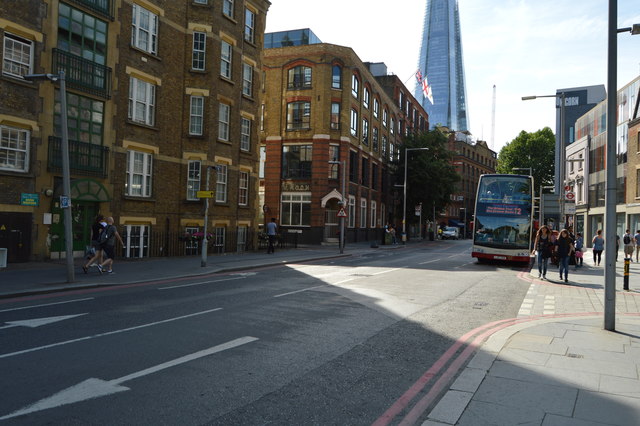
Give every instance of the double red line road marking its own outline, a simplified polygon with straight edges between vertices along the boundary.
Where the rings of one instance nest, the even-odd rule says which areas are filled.
[[[455,376],[465,364],[465,363],[488,338],[495,333],[506,328],[517,324],[545,319],[568,317],[597,316],[602,314],[595,312],[588,313],[547,315],[526,318],[514,318],[497,321],[486,324],[468,332],[459,338],[394,404],[393,404],[374,422],[372,426],[388,426],[397,416],[407,412],[398,424],[402,426],[415,424],[424,413],[448,387]],[[426,394],[419,399],[410,407],[411,403],[425,388],[429,382],[439,375],[439,377]]]

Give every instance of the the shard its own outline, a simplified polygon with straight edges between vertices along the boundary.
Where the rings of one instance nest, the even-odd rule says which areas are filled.
[[[429,121],[432,127],[443,125],[457,131],[469,130],[469,122],[466,104],[466,93],[458,2],[457,0],[427,0],[422,40],[419,61],[419,69],[428,82],[433,98],[433,105],[424,94],[422,85],[418,84],[415,93],[416,99],[422,99],[422,104],[429,115]]]

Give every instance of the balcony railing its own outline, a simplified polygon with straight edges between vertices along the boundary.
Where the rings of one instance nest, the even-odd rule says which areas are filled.
[[[64,51],[57,49],[53,49],[53,62],[52,67],[53,73],[57,73],[61,69],[65,71],[66,82],[68,86],[106,99],[110,99],[111,77],[111,68],[105,66]]]
[[[66,0],[71,2],[85,7],[93,12],[111,20],[113,20],[114,13],[113,6],[114,2],[111,0]]]
[[[102,177],[107,177],[108,171],[109,148],[104,146],[79,141],[69,140],[69,150],[70,170],[72,174],[87,176]],[[48,171],[53,172],[62,172],[62,139],[58,137],[50,136],[48,150]]]

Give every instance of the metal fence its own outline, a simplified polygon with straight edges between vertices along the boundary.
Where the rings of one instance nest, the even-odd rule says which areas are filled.
[[[124,248],[116,247],[116,255],[130,259],[154,257],[185,256],[201,256],[202,239],[187,236],[182,232],[168,232],[152,230],[146,234],[132,233],[128,235],[126,229],[120,231],[123,239],[128,245]],[[234,253],[239,253],[266,249],[268,245],[268,238],[264,233],[253,230],[247,228],[246,232],[225,231],[224,236],[214,235],[209,240],[208,255],[220,255]],[[297,234],[291,234],[283,233],[277,237],[277,248],[297,248]]]

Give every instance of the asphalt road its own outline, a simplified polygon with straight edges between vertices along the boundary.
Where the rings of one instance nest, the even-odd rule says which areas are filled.
[[[470,258],[470,241],[447,241],[428,248],[420,246],[325,261],[273,267],[111,289],[89,290],[83,293],[0,305],[0,424],[118,425],[122,424],[213,425],[338,425],[399,424],[411,410],[419,418],[412,401],[433,394],[434,403],[440,394],[437,384],[446,380],[445,367],[459,358],[464,348],[461,337],[490,322],[515,317],[530,284],[516,277],[521,268],[502,265],[480,265]]]

